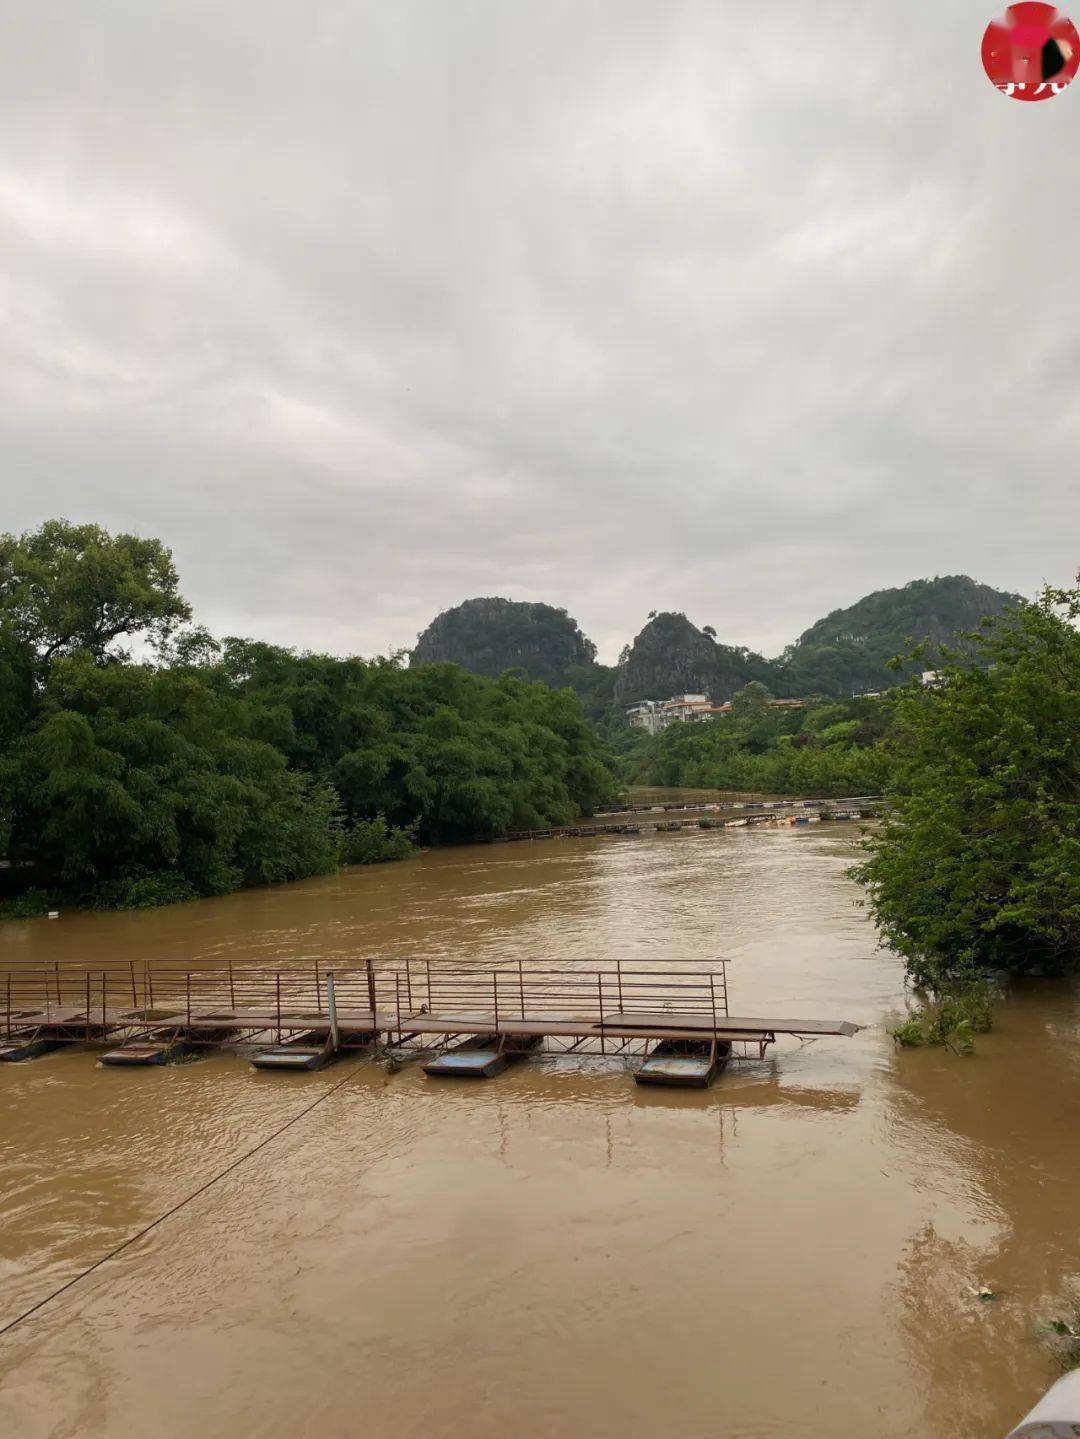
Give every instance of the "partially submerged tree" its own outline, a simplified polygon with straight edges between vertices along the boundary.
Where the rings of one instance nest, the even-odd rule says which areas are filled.
[[[0,851],[40,887],[86,902],[143,905],[309,875],[334,867],[343,851],[356,863],[411,854],[413,833],[424,843],[484,837],[572,821],[610,797],[612,776],[576,693],[529,680],[520,668],[492,681],[447,662],[405,669],[400,655],[370,661],[293,652],[249,639],[217,640],[190,625],[169,552],[157,542],[55,520],[19,538],[0,536]],[[152,648],[154,661],[136,662],[125,650],[124,639]]]
[[[1046,589],[1035,602],[1009,610],[968,637],[970,653],[948,655],[936,665],[942,682],[930,688],[915,682],[901,692],[896,705],[892,815],[865,843],[869,855],[855,873],[868,887],[871,907],[886,941],[906,958],[910,976],[919,986],[939,992],[984,970],[1060,972],[1080,965],[1080,632],[1080,590]]]

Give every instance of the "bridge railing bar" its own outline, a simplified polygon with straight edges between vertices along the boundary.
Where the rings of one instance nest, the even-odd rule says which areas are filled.
[[[610,1024],[612,1014],[678,1013],[716,1016],[728,1013],[726,977],[722,968],[650,969],[622,964],[556,969],[524,965],[433,968],[427,959],[420,993],[411,984],[411,967],[377,967],[373,964],[335,970],[338,1006],[343,1018],[392,1015],[399,1034],[403,1020],[424,1010],[450,1015],[495,1015],[507,1021],[506,993],[514,993],[513,1010],[522,1021],[585,1016]],[[247,1016],[278,1032],[298,1021],[317,1023],[326,1015],[326,974],[318,964],[304,967],[237,966],[231,962],[213,965],[146,964],[141,975],[129,962],[89,970],[64,967],[59,980],[61,1000],[66,988],[79,1022],[89,1023],[90,1009],[104,1017],[150,1023],[172,1012],[191,1020]],[[48,970],[19,968],[2,972],[0,1026],[10,1030],[20,1015],[39,1013],[50,1023],[56,1011],[57,967]]]

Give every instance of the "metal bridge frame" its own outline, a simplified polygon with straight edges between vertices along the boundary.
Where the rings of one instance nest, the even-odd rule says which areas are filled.
[[[659,1039],[722,1040],[762,1055],[778,1034],[853,1034],[858,1027],[838,1020],[784,1020],[731,1018],[724,961],[707,968],[646,968],[622,963],[591,969],[568,966],[445,966],[425,960],[382,966],[368,960],[358,965],[266,968],[232,963],[194,968],[165,964],[115,964],[94,970],[62,967],[0,971],[0,1032],[10,1043],[38,1033],[65,1042],[147,1038],[164,1030],[207,1046],[285,1037],[330,1027],[327,980],[333,977],[341,1049],[363,1049],[382,1043],[398,1049],[442,1049],[468,1035],[491,1034],[504,1044],[550,1044],[553,1052],[621,1056],[644,1051]]]

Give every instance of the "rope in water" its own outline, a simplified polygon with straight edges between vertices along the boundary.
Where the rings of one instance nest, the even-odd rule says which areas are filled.
[[[81,1271],[0,1328],[0,1336],[5,1335],[156,1228],[246,1162],[342,1088],[360,1071],[357,1067],[273,1132],[185,1197]]]

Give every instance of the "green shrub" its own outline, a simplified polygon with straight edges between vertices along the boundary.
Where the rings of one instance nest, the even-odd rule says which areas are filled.
[[[185,876],[175,872],[166,871],[148,874],[121,876],[100,886],[93,896],[93,906],[97,908],[118,909],[140,909],[158,907],[198,898],[198,892]]]
[[[919,1047],[927,1043],[926,1035],[922,1017],[917,1015],[910,1015],[903,1023],[887,1030],[893,1039],[903,1047]]]
[[[356,820],[346,838],[344,856],[346,864],[364,864],[405,859],[416,853],[412,829],[388,826],[384,816],[380,813],[371,820]]]
[[[40,916],[57,907],[59,902],[55,896],[38,889],[31,889],[16,897],[0,903],[0,919],[22,919]]]
[[[906,1020],[888,1031],[897,1043],[905,1047],[917,1047],[925,1045],[947,1045],[958,1053],[969,1054],[974,1050],[974,1035],[990,1031],[992,1024],[992,990],[985,980],[975,979],[963,986],[946,991],[932,998],[924,998],[918,1009],[909,1015]]]

